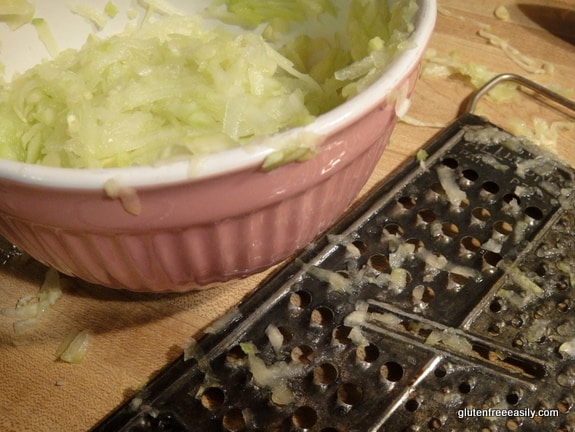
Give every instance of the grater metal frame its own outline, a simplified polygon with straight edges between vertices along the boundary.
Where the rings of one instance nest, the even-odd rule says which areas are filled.
[[[179,359],[165,367],[145,388],[94,427],[93,431],[315,431],[319,432],[461,430],[500,431],[513,430],[575,431],[575,353],[570,344],[575,342],[575,276],[569,264],[575,256],[575,212],[572,207],[575,170],[539,148],[510,134],[473,112],[478,102],[492,87],[505,80],[515,82],[575,112],[574,103],[522,77],[506,73],[491,80],[470,99],[465,113],[425,146],[426,160],[410,160],[324,234],[259,286],[255,292],[224,318],[218,330],[194,342]],[[269,372],[273,378],[265,380],[261,372]]]

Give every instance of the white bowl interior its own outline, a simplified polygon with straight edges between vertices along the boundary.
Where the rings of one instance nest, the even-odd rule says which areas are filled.
[[[395,89],[421,56],[435,24],[436,0],[419,0],[420,7],[412,40],[415,44],[415,48],[404,51],[369,89],[329,112],[320,116],[311,124],[303,128],[292,130],[270,137],[268,141],[245,148],[238,148],[205,157],[191,166],[190,160],[181,160],[154,166],[99,169],[66,169],[27,164],[6,160],[0,160],[0,176],[8,179],[51,187],[100,189],[109,178],[117,178],[123,185],[132,186],[154,185],[208,177],[261,164],[267,155],[275,151],[274,140],[296,138],[303,131],[316,135],[319,140],[351,123],[380,103],[391,91]],[[128,22],[138,22],[134,16],[142,17],[145,11],[137,0],[115,0],[114,3],[121,12],[107,23],[103,30],[99,31],[84,18],[70,11],[68,0],[37,1],[35,17],[44,18],[48,24],[59,49],[80,48],[91,32],[104,37],[123,30]],[[14,31],[0,23],[0,61],[5,65],[4,78],[9,81],[14,73],[25,71],[50,55],[33,26],[25,25]],[[196,13],[207,6],[212,0],[162,0],[155,3],[170,5],[176,11],[187,13]],[[100,12],[109,0],[91,0],[88,7]]]

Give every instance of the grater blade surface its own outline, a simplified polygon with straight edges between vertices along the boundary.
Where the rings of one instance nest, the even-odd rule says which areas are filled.
[[[575,171],[540,149],[505,132],[483,118],[468,113],[458,119],[426,146],[427,159],[408,163],[364,199],[329,231],[266,281],[234,311],[227,324],[216,333],[203,336],[189,353],[166,367],[142,392],[104,420],[93,430],[150,431],[311,431],[326,432],[456,430],[575,430],[573,385],[575,381],[575,216],[572,199]],[[506,410],[500,417],[485,409]],[[532,416],[526,409],[545,410]]]

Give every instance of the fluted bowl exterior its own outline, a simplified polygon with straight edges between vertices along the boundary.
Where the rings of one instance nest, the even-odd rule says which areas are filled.
[[[149,183],[139,178],[131,183],[141,209],[137,215],[129,212],[120,200],[111,198],[101,185],[97,187],[83,178],[84,174],[68,171],[59,179],[57,169],[35,171],[37,167],[0,160],[0,234],[37,260],[62,272],[105,287],[151,292],[179,292],[210,287],[213,283],[247,276],[282,261],[306,245],[336,221],[360,192],[381,158],[397,120],[398,106],[405,103],[417,80],[424,48],[430,38],[435,18],[435,2],[421,0],[422,10],[418,21],[417,48],[406,51],[409,56],[367,90],[370,94],[360,95],[319,119],[322,143],[317,155],[304,162],[293,162],[267,172],[261,169],[261,160],[232,166],[226,170],[192,178],[159,181],[151,174]],[[131,169],[123,173],[129,185]]]

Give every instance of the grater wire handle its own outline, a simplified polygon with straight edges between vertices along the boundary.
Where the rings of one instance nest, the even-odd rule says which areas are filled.
[[[466,113],[473,113],[479,101],[487,92],[500,83],[506,81],[513,81],[521,85],[530,89],[536,93],[542,95],[572,111],[573,115],[571,116],[575,118],[575,102],[545,87],[517,74],[509,73],[505,73],[496,76],[489,81],[473,94],[468,103],[466,109]]]

